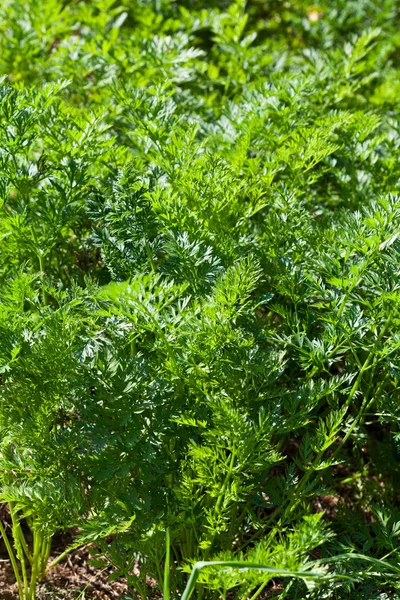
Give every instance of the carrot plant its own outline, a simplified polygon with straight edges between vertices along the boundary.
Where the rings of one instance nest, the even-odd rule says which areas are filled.
[[[22,600],[34,600],[38,581],[73,548],[90,543],[96,565],[112,569],[112,578],[126,577],[131,597],[163,596],[257,598],[260,594],[289,599],[392,598],[399,584],[399,290],[400,241],[398,51],[397,0],[334,1],[311,5],[301,0],[154,1],[96,0],[74,2],[5,0],[0,9],[0,499],[10,516],[0,527]],[[73,528],[76,540],[58,557],[50,550],[53,535]]]

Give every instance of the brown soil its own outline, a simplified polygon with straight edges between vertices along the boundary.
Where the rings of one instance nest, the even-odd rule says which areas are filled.
[[[70,555],[50,571],[46,580],[38,585],[37,600],[123,600],[127,591],[127,587],[124,581],[108,582],[111,570],[102,571],[89,563],[91,557],[89,549],[79,549]],[[0,600],[19,600],[18,591],[13,571],[4,546],[1,539],[0,546]],[[55,559],[70,543],[72,539],[71,533],[54,537],[53,550],[50,560]],[[3,521],[7,525],[7,517],[3,511],[1,516],[6,517]]]
[[[87,561],[91,556],[85,551],[78,551],[72,555],[62,564],[57,565],[49,574],[46,580],[38,585],[37,600],[79,600],[109,600],[122,599],[127,590],[124,583],[116,582],[108,583],[108,572],[103,572],[89,565]],[[11,566],[8,561],[1,561],[0,566],[0,600],[18,600],[18,592]]]

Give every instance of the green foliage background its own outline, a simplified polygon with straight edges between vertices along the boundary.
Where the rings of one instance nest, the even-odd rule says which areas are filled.
[[[0,7],[0,285],[0,498],[46,538],[67,527],[80,527],[78,543],[96,542],[101,562],[114,566],[114,577],[127,576],[132,592],[146,598],[146,574],[162,586],[166,528],[171,529],[172,583],[180,592],[192,561],[237,557],[288,570],[320,569],[334,578],[308,584],[282,578],[274,589],[264,573],[220,570],[200,575],[199,597],[252,596],[265,585],[276,598],[397,598],[399,546],[400,200],[399,35],[397,0],[335,0],[317,5],[295,0],[203,1],[138,0],[122,1],[3,0]],[[357,555],[386,560],[379,570]],[[333,579],[344,573],[354,578],[350,583]]]

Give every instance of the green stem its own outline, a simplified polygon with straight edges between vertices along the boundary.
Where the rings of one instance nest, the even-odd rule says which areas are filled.
[[[38,576],[40,569],[40,564],[42,541],[41,533],[37,530],[33,530],[34,536],[34,561],[32,566],[32,570],[30,586],[30,593],[29,600],[34,600],[35,596],[36,588],[36,584]]]
[[[338,320],[339,322],[340,320],[343,312],[346,305],[346,303],[350,296],[352,292],[362,280],[364,273],[364,272],[369,265],[369,262],[365,261],[362,270],[360,277],[351,284],[348,289],[343,298],[341,303],[340,304],[337,316]],[[373,256],[374,252],[373,250],[368,257]]]
[[[43,580],[45,576],[46,572],[47,564],[49,559],[51,548],[51,537],[42,539],[42,544],[40,554],[40,559],[39,572],[38,576],[39,580]]]
[[[80,545],[70,547],[68,548],[51,562],[50,564],[47,564],[45,572],[43,574],[43,578],[47,575],[48,571],[58,564],[72,552],[78,548],[83,548],[88,544],[83,544],[85,545],[79,546]]]
[[[25,537],[22,531],[21,525],[19,519],[15,519],[15,526],[18,533],[18,538],[21,545],[23,551],[30,563],[31,565],[33,561],[33,557],[29,549]],[[10,514],[12,510],[12,506],[10,502]]]
[[[268,580],[267,580],[259,586],[259,587],[256,591],[253,596],[251,596],[250,600],[256,600],[256,599],[262,592],[268,583]]]
[[[159,562],[158,560],[155,566],[157,574],[157,578],[161,585],[163,582],[163,577]]]
[[[170,600],[170,549],[171,551],[170,542],[170,535],[169,528],[166,528],[166,554],[164,572],[164,583],[163,587],[164,593],[164,600]]]
[[[229,537],[231,546],[232,546],[236,535],[237,535],[238,527],[238,506],[234,504],[231,514],[229,532]]]
[[[36,246],[38,262],[39,262],[39,270],[42,276],[43,274],[44,276],[44,268],[45,268],[43,256],[39,247],[38,239],[35,230],[33,226],[31,228],[32,236]],[[43,304],[47,306],[48,302],[47,293],[43,290]]]
[[[23,584],[24,596],[22,597],[27,600],[31,600],[29,592],[29,582],[25,562],[25,556],[23,548],[22,538],[24,537],[20,524],[19,518],[16,511],[14,511],[13,503],[9,502],[10,513],[12,521],[12,530],[15,548],[17,553],[17,557],[20,562]]]
[[[33,557],[29,549],[22,531],[21,532],[20,538],[21,544],[22,546],[26,556],[30,564],[32,565],[33,561]]]
[[[336,449],[333,455],[334,458],[342,448],[345,443],[350,436],[356,425],[360,422],[362,417],[367,409],[381,390],[386,379],[386,377],[381,381],[373,397],[369,403],[369,390],[372,386],[372,381],[376,371],[377,361],[376,355],[374,353],[378,344],[380,343],[388,328],[391,323],[393,316],[393,310],[389,315],[387,320],[380,333],[361,370],[357,379],[359,379],[368,367],[371,358],[374,356],[374,360],[369,383],[368,390],[358,413],[352,424],[340,444]],[[345,408],[347,409],[354,394],[346,403]]]
[[[229,483],[233,469],[234,465],[235,458],[236,458],[234,450],[232,448],[231,455],[231,459],[229,465],[228,471],[227,471],[223,484],[221,488],[221,492],[218,498],[215,508],[215,512],[217,512],[218,513],[224,498],[225,498],[225,493]]]
[[[85,594],[85,593],[91,584],[92,585],[99,576],[109,568],[107,566],[98,573],[91,578],[85,587],[80,593],[77,597],[76,600],[84,599],[86,597]]]
[[[288,591],[289,591],[293,584],[294,581],[293,578],[281,593],[279,596],[278,600],[284,600],[285,597]]]
[[[147,599],[147,581],[146,562],[146,558],[144,558],[140,572],[140,576],[143,577],[142,594],[142,599],[145,600]]]
[[[154,262],[150,246],[147,240],[145,243],[145,247],[146,253],[148,257],[151,267],[152,271],[154,272],[156,271],[156,267]]]
[[[131,586],[129,586],[129,591],[133,596],[137,596],[135,592],[138,592],[142,600],[146,600],[147,596],[145,589],[145,586],[142,585],[139,579],[140,578],[136,576],[134,584]]]
[[[231,477],[233,469],[236,456],[234,451],[232,448],[231,454],[230,463],[219,494],[217,501],[215,505],[214,513],[218,516],[220,511],[222,502],[226,496],[226,490],[229,484]],[[207,558],[211,551],[216,535],[216,533],[213,533],[210,545],[206,551],[204,556]]]
[[[17,561],[13,550],[4,527],[2,522],[0,520],[0,532],[3,538],[10,560],[18,586],[19,595],[22,600],[23,597],[23,586],[20,572],[19,571]]]
[[[343,447],[347,440],[349,438],[355,427],[361,420],[365,413],[378,395],[381,390],[382,389],[387,377],[385,377],[380,383],[373,397],[369,400],[368,396],[365,397],[363,402],[357,415],[344,437],[333,453],[332,458],[334,459],[338,454]]]

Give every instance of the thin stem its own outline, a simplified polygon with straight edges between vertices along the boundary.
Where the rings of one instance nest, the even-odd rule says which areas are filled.
[[[163,580],[162,572],[160,566],[159,561],[157,561],[155,567],[156,567],[157,577],[159,582],[162,582]]]
[[[357,286],[361,281],[364,275],[364,272],[369,265],[369,261],[365,261],[362,269],[361,274],[358,279],[355,280],[349,287],[343,298],[341,303],[340,304],[337,316],[338,320],[339,322],[340,320],[343,312],[346,305],[346,303],[350,296],[352,292]],[[374,252],[373,250],[370,254],[370,256],[373,256]],[[369,256],[366,257],[369,258]]]
[[[45,576],[47,564],[49,559],[51,548],[51,537],[47,538],[43,538],[42,543],[40,555],[41,555],[40,563],[39,568],[39,572],[38,576],[39,580],[43,580]]]
[[[226,496],[226,491],[230,481],[233,470],[236,457],[235,451],[232,448],[229,466],[221,488],[220,493],[215,506],[214,513],[218,516],[223,501]],[[214,532],[212,536],[211,542],[208,548],[205,553],[205,559],[209,556],[215,539],[216,533]]]
[[[136,340],[134,336],[132,336],[132,338],[130,342],[130,354],[132,357],[136,355]]]
[[[268,583],[269,581],[267,580],[259,586],[259,587],[256,591],[253,596],[251,596],[250,600],[256,600],[256,599],[262,592]]]
[[[24,536],[20,524],[19,518],[16,511],[14,511],[13,503],[9,502],[10,513],[12,521],[12,530],[15,549],[16,547],[17,557],[20,562],[23,581],[24,596],[27,600],[31,600],[29,593],[29,582],[25,562],[25,557],[23,547],[22,539]]]
[[[166,554],[164,572],[164,584],[163,588],[164,594],[164,600],[170,600],[170,549],[171,551],[170,542],[170,535],[169,528],[166,528]]]
[[[140,576],[143,576],[142,595],[143,600],[146,600],[147,598],[147,584],[146,565],[146,558],[144,558],[141,571],[140,572]],[[142,572],[143,570],[143,574]]]
[[[44,275],[44,271],[45,267],[44,262],[44,258],[40,248],[39,247],[38,239],[35,230],[33,226],[32,225],[31,230],[33,239],[36,246],[38,262],[39,262],[39,270],[42,276]],[[48,299],[47,294],[45,290],[43,290],[43,304],[46,305],[48,304]]]
[[[43,577],[47,576],[48,571],[58,564],[72,552],[78,548],[83,548],[87,546],[87,544],[85,545],[79,546],[79,545],[71,547],[68,548],[51,562],[47,567],[44,573],[43,572]]]
[[[284,600],[285,597],[288,591],[289,591],[293,584],[294,581],[293,578],[281,593],[279,596],[278,600]]]
[[[106,567],[103,569],[98,573],[92,577],[84,588],[77,597],[77,599],[75,600],[80,600],[81,598],[85,598],[85,593],[86,591],[89,587],[102,573],[108,569],[108,567]]]
[[[151,267],[152,271],[154,272],[156,271],[156,267],[154,261],[151,249],[149,244],[147,240],[145,243],[145,247],[146,253],[148,257]]]
[[[369,390],[368,390],[358,413],[352,424],[340,444],[336,449],[333,455],[334,458],[342,448],[345,443],[350,436],[356,425],[360,422],[362,417],[367,409],[381,390],[386,380],[385,376],[378,386],[372,399],[368,403],[369,395]],[[393,310],[389,315],[387,320],[380,333],[361,370],[357,379],[359,379],[368,367],[369,363],[374,351],[379,343],[380,343],[388,328],[391,323],[393,316]],[[376,371],[377,361],[376,355],[374,353],[374,362],[372,368],[369,387],[371,387],[373,377]],[[346,409],[349,404],[350,404],[352,397],[345,404]]]
[[[236,456],[234,450],[232,450],[231,453],[231,458],[228,470],[222,486],[221,488],[221,492],[219,496],[216,504],[215,511],[218,512],[220,508],[222,502],[225,496],[225,492],[228,486],[231,476],[233,469]]]
[[[5,528],[0,520],[0,532],[3,538],[10,560],[14,573],[17,582],[19,594],[20,598],[23,598],[23,586],[20,572],[19,571],[17,561],[12,547],[9,540]]]
[[[28,559],[30,563],[31,565],[33,561],[33,557],[29,549],[25,537],[23,533],[19,519],[16,519],[15,524],[16,530],[18,530],[18,538],[27,559]],[[12,506],[10,502],[10,514],[12,510]]]
[[[32,566],[33,561],[33,557],[30,551],[26,542],[25,536],[23,534],[20,525],[19,527],[21,531],[20,539],[22,547],[29,562]]]
[[[42,540],[40,531],[34,529],[34,561],[32,567],[32,572],[30,586],[30,600],[35,598],[36,584],[40,568],[40,553],[42,544]]]
[[[332,458],[335,458],[343,447],[347,440],[349,438],[355,427],[361,420],[364,415],[381,390],[386,380],[386,376],[381,382],[378,387],[373,397],[368,401],[368,396],[366,396],[360,408],[360,410],[356,417],[353,421],[347,432],[333,453]]]
[[[146,600],[147,596],[145,589],[145,586],[141,584],[141,583],[138,576],[135,580],[135,581],[134,585],[130,586],[129,585],[129,590],[132,595],[134,596],[137,594],[134,592],[139,592],[139,594],[142,599],[142,600]]]

